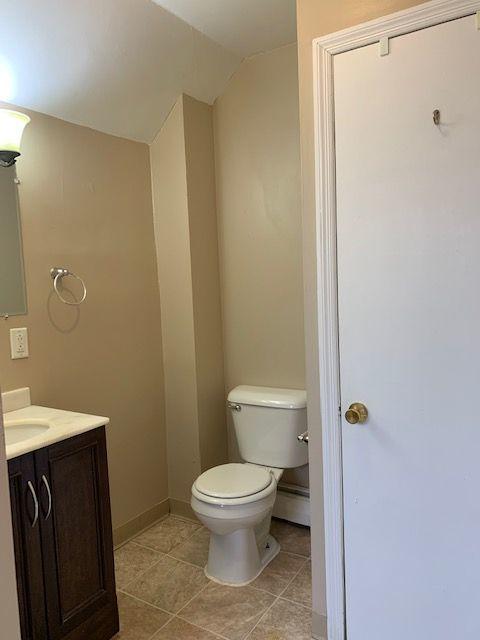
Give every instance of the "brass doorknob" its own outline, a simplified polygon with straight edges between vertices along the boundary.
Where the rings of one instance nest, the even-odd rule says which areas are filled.
[[[352,403],[348,409],[345,414],[345,418],[349,424],[355,424],[359,423],[362,424],[366,422],[368,418],[368,411],[365,405],[361,403]]]

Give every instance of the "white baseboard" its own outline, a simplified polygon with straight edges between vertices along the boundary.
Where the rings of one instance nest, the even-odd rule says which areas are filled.
[[[285,520],[306,526],[310,526],[310,502],[309,497],[285,490],[279,487],[276,500],[273,511],[273,516]]]

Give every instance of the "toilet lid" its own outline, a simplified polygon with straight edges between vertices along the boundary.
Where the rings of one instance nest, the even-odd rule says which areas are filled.
[[[230,499],[243,497],[255,494],[261,491],[270,485],[272,478],[271,474],[264,468],[238,463],[228,463],[230,464],[221,465],[208,470],[199,476],[195,483],[196,489],[202,494],[213,497]]]

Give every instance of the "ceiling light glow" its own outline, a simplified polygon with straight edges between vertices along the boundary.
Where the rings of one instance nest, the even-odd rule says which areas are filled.
[[[13,101],[14,97],[15,87],[14,78],[12,70],[10,66],[4,57],[0,56],[0,100],[7,102]]]

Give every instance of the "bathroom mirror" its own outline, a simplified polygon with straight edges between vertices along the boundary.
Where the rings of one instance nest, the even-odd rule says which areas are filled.
[[[15,166],[10,167],[0,167],[0,316],[26,314],[26,295],[24,275],[21,229]]]

